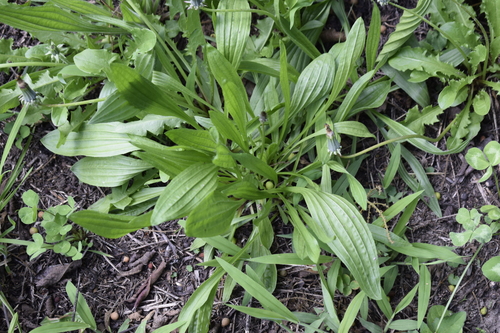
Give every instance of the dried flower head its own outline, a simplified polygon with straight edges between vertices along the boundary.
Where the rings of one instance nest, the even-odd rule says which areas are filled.
[[[262,111],[259,116],[259,120],[263,125],[263,123],[267,122],[267,113],[264,111]]]
[[[20,101],[26,104],[34,104],[36,101],[37,97],[37,93],[23,80],[19,77],[16,79],[17,83],[17,84],[20,89],[22,94],[19,97]]]

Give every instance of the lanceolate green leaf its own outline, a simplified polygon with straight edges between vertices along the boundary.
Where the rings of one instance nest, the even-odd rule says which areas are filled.
[[[101,157],[86,157],[80,160],[72,166],[71,170],[73,171],[80,181],[91,185],[105,187],[113,187],[123,185],[130,179],[142,172],[153,167],[149,164],[139,159],[118,155],[119,156]]]
[[[69,216],[70,220],[100,236],[108,238],[118,238],[142,228],[150,226],[150,218],[152,213],[145,214],[137,217],[133,216],[100,213],[92,210],[83,210],[74,213]]]
[[[249,293],[260,302],[264,309],[275,312],[292,322],[298,322],[298,320],[293,313],[289,310],[259,283],[253,280],[229,263],[221,258],[216,258],[216,259],[223,269],[239,284]]]
[[[214,191],[198,204],[194,210],[190,213],[186,223],[186,235],[190,237],[209,237],[221,235],[227,232],[237,209],[245,201],[230,199],[217,191]]]
[[[232,120],[228,118],[228,116],[218,111],[209,111],[211,121],[217,129],[217,130],[225,139],[229,139],[233,141],[239,145],[243,150],[248,151],[248,143],[243,136],[241,131],[239,131]]]
[[[125,30],[118,28],[112,28],[105,26],[93,24],[86,19],[81,18],[78,14],[69,12],[55,6],[47,5],[35,7],[7,4],[0,7],[0,21],[3,23],[19,29],[32,32],[41,31],[76,32],[89,33],[96,33],[117,34],[126,33]]]
[[[390,35],[389,39],[385,44],[378,57],[376,61],[379,62],[383,61],[384,63],[391,56],[398,51],[405,42],[410,38],[414,31],[421,23],[421,19],[407,11],[405,11],[399,22],[396,27],[396,30]],[[432,0],[419,0],[417,7],[413,10],[421,16],[425,15],[430,4],[431,4]]]
[[[200,164],[190,166],[182,172],[170,182],[160,196],[154,209],[151,222],[152,225],[157,225],[163,222],[186,216],[210,193],[215,190],[217,179],[217,166],[210,164]]]
[[[129,103],[135,107],[146,112],[161,115],[176,117],[185,121],[197,128],[199,127],[195,120],[187,114],[153,83],[142,76],[135,70],[127,66],[121,64],[113,63],[107,72],[110,79],[116,86],[118,90]]]
[[[171,130],[166,133],[167,137],[178,145],[194,149],[199,150],[210,152],[215,152],[217,144],[213,139],[208,131],[188,129],[184,128],[177,129]]]
[[[322,241],[325,242],[346,266],[369,297],[375,299],[382,299],[382,294],[380,284],[380,275],[377,258],[377,253],[373,239],[365,221],[355,207],[346,200],[338,196],[305,188],[293,187],[285,190],[295,193],[300,193],[304,198],[311,214],[316,224],[320,226],[323,233],[315,235]]]
[[[251,13],[242,11],[228,12],[221,11],[217,13],[217,18],[215,28],[217,47],[225,57],[232,64],[234,68],[238,68],[245,47],[250,34],[251,18]],[[249,10],[250,8],[247,1],[233,0],[219,2],[218,9],[245,10]]]
[[[426,265],[421,265],[419,275],[420,277],[418,287],[418,305],[417,320],[418,322],[417,327],[420,327],[425,317],[428,307],[430,299],[431,288],[432,284],[430,271]]]

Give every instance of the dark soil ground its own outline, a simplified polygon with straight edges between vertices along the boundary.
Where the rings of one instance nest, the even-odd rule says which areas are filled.
[[[144,316],[151,315],[149,327],[153,328],[176,321],[178,313],[193,291],[211,274],[211,270],[196,265],[203,261],[203,255],[190,250],[193,239],[186,237],[177,223],[173,221],[151,230],[141,230],[116,240],[105,239],[89,234],[94,250],[106,253],[107,257],[89,250],[79,264],[71,266],[63,276],[44,286],[40,286],[40,280],[57,265],[69,264],[72,260],[48,251],[31,262],[23,247],[9,245],[9,255],[0,268],[0,286],[8,301],[17,311],[25,333],[38,326],[44,317],[57,318],[73,310],[65,290],[66,281],[71,280],[86,299],[101,329],[109,325],[114,333],[127,317],[131,319],[131,327],[135,327]],[[408,226],[407,236],[410,241],[452,246],[448,233],[463,231],[454,218],[459,208],[478,208],[486,204],[500,204],[493,182],[477,183],[481,172],[467,170],[464,153],[448,156],[435,156],[413,151],[424,167],[432,167],[436,171],[430,177],[436,191],[441,193],[442,218],[437,218],[424,203],[420,203]],[[78,159],[54,155],[40,144],[40,139],[54,127],[47,122],[37,125],[23,173],[30,168],[34,170],[5,211],[0,213],[0,223],[2,232],[9,226],[7,215],[16,219],[17,211],[22,207],[21,194],[30,189],[38,193],[41,199],[40,208],[46,208],[64,203],[72,195],[80,209],[88,207],[104,195],[107,190],[81,184],[69,169]],[[488,280],[481,274],[481,264],[499,253],[500,241],[496,235],[480,252],[475,263],[471,267],[451,304],[452,312],[464,311],[468,314],[463,332],[500,332],[499,284]],[[279,267],[278,286],[274,295],[293,311],[314,312],[314,308],[323,308],[319,275],[305,267]],[[213,308],[212,332],[284,332],[276,323],[252,319],[223,305],[221,288]],[[453,267],[441,264],[430,267],[433,281],[430,305],[445,305],[450,297],[448,276],[461,274],[465,266]],[[366,188],[376,188],[390,157],[386,148],[374,152],[363,164],[364,184]],[[498,140],[499,103],[493,97],[493,109],[483,123],[483,130],[470,146],[480,146],[489,140]],[[400,268],[400,276],[391,296],[393,309],[418,281],[418,275],[410,268]],[[395,119],[415,103],[401,92],[394,92],[381,110]],[[148,297],[135,309],[132,297],[158,267],[164,267],[161,276],[152,286]],[[351,18],[362,17],[368,25],[372,4],[365,0],[360,0],[356,6],[345,4]],[[18,47],[34,43],[28,34],[0,25],[0,37],[14,38]],[[397,23],[401,13],[388,6],[382,8],[383,23],[387,28],[385,39]],[[28,226],[18,223],[10,238],[29,240]],[[334,301],[341,316],[353,296],[337,294]],[[416,319],[416,308],[416,301],[398,315],[397,319]],[[477,250],[478,244],[473,243],[455,250],[459,254],[469,258]],[[274,252],[291,252],[291,246],[285,239],[277,237]],[[7,311],[2,311],[0,321],[0,332],[7,332]],[[275,234],[290,234],[289,226],[276,223]],[[383,325],[381,313],[372,310],[370,321]],[[240,304],[243,290],[237,289],[230,304]],[[6,168],[13,166],[20,152],[14,148]],[[429,136],[436,136],[447,125],[448,117],[443,117],[443,123]],[[406,192],[407,188],[401,180],[395,180],[397,192]],[[226,316],[232,321],[229,326],[222,328],[219,323]],[[109,314],[116,310],[120,316],[118,320],[109,321]],[[0,131],[0,150],[4,147],[7,136]],[[401,6],[414,7],[414,1],[400,1]],[[328,28],[340,29],[333,17]],[[2,75],[0,85],[14,78]],[[487,315],[481,315],[480,310],[485,305],[488,309]],[[363,328],[353,328],[351,332],[366,332]],[[424,35],[427,27],[421,26],[418,33]],[[301,328],[291,327],[294,332],[302,332]],[[125,256],[131,258],[127,264],[122,261]],[[243,229],[239,242],[245,237]]]

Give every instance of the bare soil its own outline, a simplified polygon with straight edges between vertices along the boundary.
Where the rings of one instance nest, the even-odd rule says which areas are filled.
[[[65,290],[66,280],[72,280],[88,303],[102,331],[109,325],[114,333],[127,317],[131,319],[131,327],[135,327],[144,316],[152,314],[149,327],[153,328],[176,321],[179,312],[191,294],[213,271],[196,265],[203,261],[203,255],[189,250],[193,239],[186,237],[175,220],[150,230],[142,230],[115,240],[104,239],[91,233],[87,235],[94,245],[92,249],[109,255],[88,251],[80,263],[71,267],[54,265],[70,264],[72,260],[48,251],[31,262],[23,247],[10,246],[6,265],[0,267],[0,287],[18,313],[24,332],[38,327],[43,317],[58,318],[73,310]],[[481,172],[467,170],[463,153],[447,156],[435,156],[413,151],[424,166],[435,168],[430,178],[436,191],[441,194],[442,218],[437,218],[424,203],[420,203],[408,226],[407,236],[410,241],[452,246],[448,233],[463,231],[454,218],[459,208],[478,208],[486,204],[499,204],[498,196],[492,182],[478,183]],[[69,195],[74,198],[79,208],[85,209],[107,193],[107,189],[93,187],[80,183],[69,169],[78,159],[55,155],[40,145],[40,138],[54,128],[48,121],[37,125],[24,168],[23,174],[30,168],[34,170],[5,211],[0,213],[0,224],[2,232],[9,226],[7,215],[16,220],[17,212],[22,206],[21,194],[30,189],[40,194],[42,209],[65,203]],[[500,332],[499,284],[488,280],[481,274],[481,264],[499,253],[500,239],[496,236],[481,251],[476,261],[471,267],[451,304],[451,311],[467,311],[464,332]],[[278,286],[274,295],[293,311],[314,312],[315,308],[323,308],[319,276],[307,267],[279,267]],[[213,308],[212,332],[285,332],[273,322],[257,320],[235,311],[221,303],[222,293],[221,288]],[[450,296],[448,276],[461,274],[465,266],[452,267],[445,264],[430,267],[433,281],[430,305],[446,304]],[[361,180],[366,188],[376,189],[390,156],[386,148],[381,148],[366,159],[359,174],[366,176]],[[498,120],[500,116],[497,97],[493,96],[493,109],[483,123],[482,133],[469,146],[479,146],[488,140],[498,140]],[[410,268],[401,267],[399,277],[391,295],[391,304],[394,308],[418,281],[418,275]],[[396,91],[390,95],[386,104],[379,110],[396,119],[415,103],[403,93]],[[372,3],[361,0],[355,6],[345,3],[350,19],[361,17],[369,24]],[[0,24],[0,37],[14,38],[18,47],[35,43],[27,34]],[[398,22],[401,12],[387,6],[381,8],[384,24],[387,28],[384,40]],[[151,285],[149,295],[138,304],[134,304],[134,296],[148,280],[149,276],[162,267],[158,280]],[[29,226],[17,222],[17,227],[8,237],[30,241]],[[41,287],[39,281],[51,271],[62,268],[68,269],[62,277]],[[341,317],[353,297],[336,294],[334,301]],[[430,129],[429,136],[437,136],[454,115],[451,109],[439,125]],[[291,252],[291,246],[285,238],[277,237],[273,252]],[[416,319],[416,301],[398,315],[397,319]],[[455,249],[458,254],[469,257],[476,251],[478,243]],[[371,305],[370,321],[383,325],[383,316]],[[277,222],[275,226],[276,235],[291,234],[290,226]],[[7,311],[0,313],[0,332],[7,332]],[[236,289],[230,304],[240,304],[243,294],[243,289]],[[396,191],[407,193],[408,189],[401,180],[395,180]],[[19,153],[15,148],[7,165],[13,166]],[[245,242],[246,231],[244,227],[236,237],[238,242]],[[337,20],[331,19],[327,28],[340,30]],[[7,136],[0,131],[0,149],[4,147]],[[115,310],[120,314],[118,320],[109,320],[109,314]],[[401,6],[414,7],[416,1],[400,1]],[[232,321],[226,328],[219,325],[225,316]],[[14,78],[2,73],[0,85]],[[427,28],[422,25],[417,32],[424,37]],[[480,310],[485,305],[488,309],[487,315],[481,315]],[[362,327],[353,328],[351,332],[366,332]],[[302,332],[301,328],[289,327],[295,332]],[[368,141],[360,144],[370,145]]]

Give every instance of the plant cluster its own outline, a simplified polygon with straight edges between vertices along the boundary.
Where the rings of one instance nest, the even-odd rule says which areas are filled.
[[[421,199],[440,217],[440,206],[425,170],[403,142],[434,155],[461,152],[476,135],[490,107],[489,89],[500,90],[495,79],[500,37],[494,0],[483,0],[481,9],[487,16],[489,31],[485,30],[470,7],[454,0],[420,0],[416,8],[405,12],[385,46],[378,52],[381,19],[378,7],[374,4],[368,32],[361,18],[350,24],[342,1],[199,1],[168,0],[169,16],[156,15],[159,1],[125,0],[117,12],[110,0],[94,5],[81,0],[31,1],[36,6],[20,6],[0,0],[0,21],[29,32],[43,43],[31,48],[12,49],[12,40],[0,41],[2,69],[19,68],[22,79],[0,86],[0,113],[15,109],[23,101],[14,126],[29,125],[47,118],[57,127],[41,140],[48,149],[63,156],[84,156],[71,168],[82,183],[112,188],[112,192],[85,210],[74,212],[74,202],[46,210],[42,224],[46,235],[35,234],[27,250],[34,257],[49,248],[78,260],[85,243],[72,237],[69,220],[101,236],[115,238],[177,218],[188,236],[197,237],[192,246],[218,249],[220,256],[206,256],[203,265],[213,269],[212,275],[190,297],[176,322],[155,331],[207,332],[216,291],[225,274],[224,302],[228,301],[237,282],[248,293],[241,305],[228,306],[255,317],[274,321],[290,332],[285,322],[302,325],[309,331],[347,332],[356,319],[372,333],[394,330],[443,332],[441,326],[459,333],[465,319],[463,314],[451,314],[446,307],[429,307],[431,278],[428,266],[444,263],[463,264],[463,259],[447,248],[405,240],[406,224]],[[314,314],[294,313],[272,295],[277,283],[277,265],[315,265],[321,280],[324,308]],[[366,195],[375,190],[363,186],[358,171],[368,152],[386,145],[392,157],[382,180],[382,191],[388,192],[397,174],[414,194],[387,194],[387,208],[380,210]],[[417,104],[400,123],[377,111],[392,89],[404,89]],[[386,297],[394,286],[401,264],[412,266],[420,280],[394,308]],[[332,9],[346,32],[346,40],[327,49],[315,47]],[[294,227],[291,237],[294,253],[273,255],[270,250],[275,237],[273,226],[278,218]],[[434,124],[449,106],[466,105],[437,139],[424,136],[427,125]],[[25,224],[36,221],[38,197],[29,191],[22,197],[27,206],[18,213]],[[489,226],[490,235],[498,231],[496,221],[479,227],[474,213],[464,235],[451,238],[480,239],[478,230]],[[347,295],[360,287],[342,318],[334,307],[333,296],[337,290]],[[425,81],[435,76],[444,84],[436,106],[431,104]],[[382,328],[369,321],[368,303],[376,304],[386,320]],[[413,32],[423,20],[434,28],[422,42],[414,41]],[[396,319],[398,314],[417,298],[418,310],[415,320]],[[231,241],[242,224],[253,230],[247,241],[240,246]],[[215,36],[203,36],[200,13],[211,16]],[[358,119],[363,114],[386,140],[374,145],[372,132]],[[63,329],[78,324],[71,322],[48,322],[47,329]],[[489,174],[498,162],[497,153],[486,152]],[[359,211],[374,208],[378,215],[368,222]],[[445,151],[432,145],[447,135]],[[259,32],[251,36],[252,12],[260,15],[253,25]],[[175,44],[172,38],[181,32],[186,45]],[[258,300],[262,308],[247,307],[252,297]],[[404,263],[392,261],[398,253],[408,257]],[[254,89],[249,97],[244,81]],[[374,78],[380,70],[387,75]],[[95,328],[85,319],[85,327]],[[387,223],[394,218],[390,231]]]

